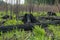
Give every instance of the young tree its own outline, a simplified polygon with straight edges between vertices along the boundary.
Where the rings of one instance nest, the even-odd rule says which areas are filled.
[[[60,13],[60,11],[59,0],[55,0],[55,4],[57,7]]]
[[[26,4],[28,4],[29,12],[30,13],[34,12],[33,11],[33,7],[34,5],[33,4],[33,0],[26,0]]]

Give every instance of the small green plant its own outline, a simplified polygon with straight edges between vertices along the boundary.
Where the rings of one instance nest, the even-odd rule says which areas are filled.
[[[50,25],[49,24],[49,28],[48,26],[49,30],[51,30],[53,32],[54,36],[54,40],[60,40],[60,26]]]
[[[46,35],[45,30],[38,26],[34,26],[36,27],[33,29],[33,32],[27,31],[21,30],[23,31],[19,30],[15,29],[17,30],[14,30],[10,31],[12,32],[2,33],[1,31],[1,34],[0,39],[3,40],[3,39],[6,40],[51,40],[51,38],[46,36],[45,33]]]
[[[12,19],[14,20],[7,20],[4,24],[4,26],[13,25],[23,24],[24,23],[20,20],[17,20],[19,21]]]
[[[31,37],[32,40],[51,40],[51,38],[46,36],[46,34],[45,30],[40,27],[36,25],[33,31],[33,35]]]
[[[60,16],[60,13],[59,12],[55,14],[58,16]]]
[[[36,34],[37,36],[41,35],[39,36],[44,35],[46,34],[44,29],[43,29],[40,27],[36,25],[33,31],[35,35]]]

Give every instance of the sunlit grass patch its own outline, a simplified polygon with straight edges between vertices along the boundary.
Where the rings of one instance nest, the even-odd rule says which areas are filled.
[[[53,32],[55,40],[60,40],[60,26],[50,25],[49,24],[49,28],[48,26],[49,30],[51,30]]]
[[[4,24],[4,26],[15,25],[19,25],[20,23],[20,25],[23,24],[24,24],[21,20],[17,20],[13,19],[14,20],[7,20]]]
[[[55,14],[58,16],[60,16],[60,13],[59,12]]]

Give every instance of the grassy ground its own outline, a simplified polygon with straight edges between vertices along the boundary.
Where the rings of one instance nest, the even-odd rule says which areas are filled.
[[[16,20],[16,14],[12,13],[13,20],[12,18],[12,20],[8,19],[7,20],[4,24],[5,26],[8,25],[16,25],[18,21],[18,24],[25,24],[20,20]],[[38,12],[40,13],[36,12],[31,13],[33,14],[33,17],[34,15],[37,19],[39,16],[47,16],[47,12]],[[2,18],[5,14],[6,16],[6,12],[4,11],[3,13],[1,10],[0,14],[0,24],[1,26],[1,22],[7,19],[2,19],[1,16]],[[27,13],[28,14],[30,12],[20,12],[18,16],[25,16],[23,15]],[[8,11],[7,15],[11,15],[10,12],[11,11]],[[60,16],[60,13],[56,13],[57,16]]]
[[[1,31],[0,35],[1,33],[0,38],[0,40],[54,40],[52,39],[56,40],[60,40],[60,26],[51,25],[50,24],[48,28],[50,31],[49,30],[50,34],[49,32],[50,35],[46,35],[49,33],[45,31],[43,27],[42,29],[41,26],[36,25],[33,27],[35,27],[32,32],[28,31],[26,31],[22,30],[24,31],[18,30],[17,29],[12,31],[13,32],[2,33]],[[55,35],[52,36],[53,33]],[[52,34],[51,33],[52,31]]]
[[[60,26],[59,25],[57,26],[53,25],[49,25],[47,30],[48,30],[50,31],[45,31],[43,27],[42,29],[41,26],[36,25],[33,27],[35,27],[32,32],[28,31],[30,32],[26,31],[22,30],[24,31],[19,30],[15,29],[17,30],[12,30],[12,32],[10,32],[4,33],[0,32],[1,36],[0,34],[0,40],[54,40],[52,39],[56,40],[60,40]],[[11,19],[13,20],[8,19],[4,24],[5,26],[10,25],[16,25],[17,21],[18,23],[19,24],[25,24],[20,20],[16,21],[16,19]],[[37,12],[34,12],[33,14],[35,17],[40,16],[46,16],[47,12],[40,12],[38,15]],[[3,16],[7,14],[4,12],[0,12],[0,18],[0,22],[4,20],[4,19],[1,18]],[[58,17],[59,15],[60,17],[60,13],[56,13]],[[19,15],[23,15],[25,14],[25,11],[23,14],[22,13]],[[14,16],[15,17],[16,17],[15,13]],[[9,12],[8,15],[10,15]],[[43,15],[43,13],[44,13],[44,14]]]

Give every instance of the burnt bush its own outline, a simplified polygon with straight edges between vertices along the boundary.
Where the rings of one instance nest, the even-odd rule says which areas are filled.
[[[52,12],[48,12],[47,15],[50,16],[57,16],[56,13]]]
[[[1,18],[6,19],[11,18],[12,20],[12,16],[6,15],[5,15]]]
[[[36,18],[31,14],[25,14],[22,20],[24,23],[29,23],[27,22],[34,23],[38,22],[38,20],[36,20]]]
[[[44,28],[48,27],[48,24],[43,23],[42,22],[41,27]]]
[[[14,30],[18,29],[19,31],[21,29],[25,31],[32,31],[33,29],[33,25],[28,25],[30,24],[26,25],[17,25],[13,26],[15,25],[7,26],[0,26],[0,32],[6,33],[5,32]]]

